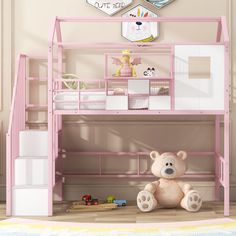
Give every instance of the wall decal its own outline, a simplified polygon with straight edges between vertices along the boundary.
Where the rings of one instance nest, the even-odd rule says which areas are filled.
[[[112,15],[116,13],[130,5],[133,1],[134,0],[86,0],[87,2],[88,3],[100,10],[104,12],[109,15]]]
[[[133,42],[149,42],[155,40],[159,35],[159,23],[157,22],[122,22],[122,36],[129,40]],[[159,16],[141,5],[139,5],[123,14],[122,17],[156,17]]]
[[[145,1],[150,3],[157,7],[159,9],[173,2],[175,0],[145,0]]]

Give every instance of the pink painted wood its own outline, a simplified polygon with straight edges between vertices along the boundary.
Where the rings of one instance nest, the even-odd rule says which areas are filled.
[[[11,217],[12,213],[12,194],[14,183],[14,161],[19,155],[19,132],[25,129],[25,91],[26,83],[25,85],[26,71],[25,67],[26,65],[26,55],[20,54],[17,60],[17,66],[13,91],[12,103],[11,107],[8,131],[6,137],[7,144],[6,161],[6,170],[7,168],[6,177],[6,198],[7,202],[6,207],[6,215]]]
[[[141,21],[164,22],[210,22],[217,23],[218,29],[217,31],[216,42],[197,42],[153,43],[101,43],[99,44],[70,42],[68,43],[62,41],[60,24],[63,22],[102,22],[106,23],[115,22],[121,22],[125,19],[121,17],[110,18],[106,17],[97,18],[93,17],[56,17],[53,22],[49,37],[48,64],[48,121],[49,143],[49,172],[48,177],[49,181],[48,186],[48,206],[49,208],[48,215],[53,215],[52,199],[53,189],[55,182],[55,159],[57,155],[58,147],[58,142],[57,138],[58,132],[61,127],[61,120],[57,116],[74,114],[78,115],[82,114],[93,115],[129,115],[131,114],[138,115],[216,115],[215,152],[207,152],[212,155],[219,152],[219,116],[224,116],[224,156],[216,155],[216,166],[221,167],[216,173],[216,177],[211,173],[199,173],[201,174],[192,173],[191,177],[215,177],[217,184],[221,184],[224,189],[224,212],[225,216],[229,216],[229,142],[230,120],[229,107],[229,51],[229,38],[226,21],[225,17],[169,17],[147,18],[140,18]],[[62,48],[93,48],[108,49],[129,48],[136,49],[142,46],[157,48],[161,48],[172,47],[178,44],[185,44],[189,45],[193,44],[202,45],[225,45],[225,107],[223,111],[174,111],[174,102],[172,102],[172,111],[108,111],[104,110],[98,111],[81,111],[78,101],[78,111],[63,111],[53,110],[53,93],[54,89],[61,89],[60,82],[59,87],[55,87],[55,82],[53,74],[53,46],[57,44],[59,52],[58,67],[59,74],[63,73],[62,66],[63,52]],[[13,103],[10,118],[10,126],[7,136],[7,214],[10,215],[12,210],[12,200],[13,172],[13,161],[17,156],[19,148],[18,149],[19,142],[17,133],[25,127],[25,115],[24,111],[25,103],[25,97],[20,97],[19,90],[24,91],[25,87],[25,55],[20,56],[20,62],[13,94]],[[124,20],[128,22],[139,20],[138,18],[128,18]],[[128,177],[135,177],[141,175],[139,167],[136,175],[128,175]],[[218,190],[219,186],[216,186],[216,197],[218,200]],[[55,44],[54,39],[55,33],[57,36],[57,41]],[[102,169],[100,167],[99,176],[101,176]],[[174,98],[173,87],[171,93]],[[20,117],[14,114],[22,114]],[[174,64],[171,69],[174,71]],[[20,80],[22,83],[18,84]],[[100,161],[102,157],[100,154]]]

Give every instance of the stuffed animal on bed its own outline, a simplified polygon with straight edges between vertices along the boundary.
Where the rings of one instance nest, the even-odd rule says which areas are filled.
[[[134,58],[131,63],[131,54],[130,50],[123,50],[122,52],[122,56],[123,57],[119,58],[112,57],[113,63],[120,66],[118,70],[117,70],[115,75],[113,76],[124,77],[136,77],[137,75],[136,71],[134,67],[136,65],[142,64],[141,63],[141,58]]]
[[[151,159],[154,161],[151,168],[152,173],[160,179],[156,181],[151,183],[150,183],[145,186],[144,190],[139,192],[137,196],[137,205],[139,209],[143,212],[149,212],[157,207],[172,208],[180,206],[190,212],[195,212],[200,209],[202,204],[202,200],[200,195],[197,190],[193,190],[190,184],[179,181],[177,178],[181,176],[185,173],[187,164],[186,162],[187,154],[185,151],[180,151],[176,154],[168,152],[164,153],[160,155],[157,151],[152,151],[150,154]]]

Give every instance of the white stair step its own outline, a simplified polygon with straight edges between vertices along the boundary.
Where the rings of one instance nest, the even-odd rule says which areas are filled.
[[[21,158],[23,157],[15,159],[15,186],[30,185],[47,185],[48,181],[48,162],[47,158],[33,158],[35,159],[27,158]]]
[[[38,187],[30,187],[27,186],[23,187],[18,187],[20,188],[14,187],[13,190],[13,216],[47,216],[48,214],[48,189],[46,186]]]
[[[25,131],[20,131],[19,138],[19,155],[22,156],[39,156],[37,157],[43,156],[47,156],[48,154],[48,132],[43,130],[23,130]]]

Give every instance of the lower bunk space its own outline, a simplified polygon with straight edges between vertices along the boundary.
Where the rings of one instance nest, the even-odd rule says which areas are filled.
[[[146,117],[136,116],[63,116],[62,123],[62,128],[58,133],[58,155],[56,161],[56,183],[54,187],[54,213],[55,219],[67,218],[71,221],[91,222],[149,222],[160,221],[169,219],[173,221],[187,219],[189,215],[198,219],[223,216],[222,203],[214,202],[220,198],[216,193],[217,185],[222,174],[222,170],[217,167],[221,165],[214,160],[220,161],[215,151],[215,144],[214,127],[215,119],[211,116],[201,116],[198,120],[194,117],[164,117],[150,116]],[[188,166],[185,174],[181,176],[180,180],[191,184],[200,194],[203,200],[203,205],[199,212],[195,213],[188,212],[181,208],[164,209],[160,207],[151,212],[144,214],[138,209],[136,199],[139,192],[144,189],[145,185],[158,179],[151,173],[152,160],[149,153],[154,150],[158,151],[160,154],[164,152],[172,152],[176,153],[181,150],[185,150],[188,154],[187,161]],[[117,200],[116,204],[112,203],[113,199]]]

